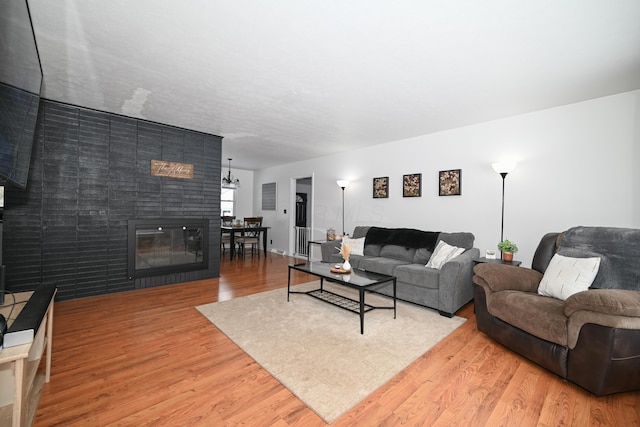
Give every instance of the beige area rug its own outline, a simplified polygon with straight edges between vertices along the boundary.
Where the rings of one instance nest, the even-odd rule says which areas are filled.
[[[359,316],[304,294],[292,294],[288,303],[286,288],[196,307],[200,312],[257,362],[325,421],[332,423],[466,321],[461,317],[446,318],[429,309],[398,301],[397,318],[393,320],[393,310],[374,310],[365,314],[364,335],[360,334]],[[357,292],[345,287],[325,282],[325,289],[357,298]],[[392,300],[377,295],[367,294],[366,304],[384,306],[392,304]],[[319,281],[291,287],[295,291],[317,289]]]

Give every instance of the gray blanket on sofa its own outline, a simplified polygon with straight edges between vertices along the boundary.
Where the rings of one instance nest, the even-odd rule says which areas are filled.
[[[415,229],[405,228],[392,228],[370,227],[365,238],[365,245],[395,245],[407,248],[426,248],[432,252],[435,248],[440,232],[429,232]]]
[[[598,273],[591,287],[592,288],[623,289],[632,289],[640,291],[640,229],[605,227],[575,227],[566,231],[561,240],[558,250],[559,255],[579,258],[594,257],[601,257],[600,265]]]

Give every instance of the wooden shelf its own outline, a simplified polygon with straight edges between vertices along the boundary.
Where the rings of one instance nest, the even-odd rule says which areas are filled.
[[[37,409],[39,400],[45,381],[45,374],[37,374],[35,377],[27,394],[27,398],[25,412],[23,422],[23,426],[31,426],[33,423]],[[11,404],[0,407],[0,426],[8,426],[12,425],[13,413],[14,404]]]

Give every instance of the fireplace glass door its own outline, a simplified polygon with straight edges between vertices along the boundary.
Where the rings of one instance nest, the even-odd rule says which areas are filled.
[[[129,245],[130,249],[129,270],[129,277],[139,277],[163,274],[207,268],[207,252],[208,220],[131,220],[129,224]],[[133,260],[131,255],[133,249]]]

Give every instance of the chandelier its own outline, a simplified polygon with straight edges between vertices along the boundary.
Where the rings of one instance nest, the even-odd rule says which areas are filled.
[[[228,158],[229,164],[229,168],[227,176],[223,176],[222,179],[222,187],[227,188],[236,188],[240,186],[240,181],[239,179],[234,177],[231,173],[231,162],[232,158]]]

